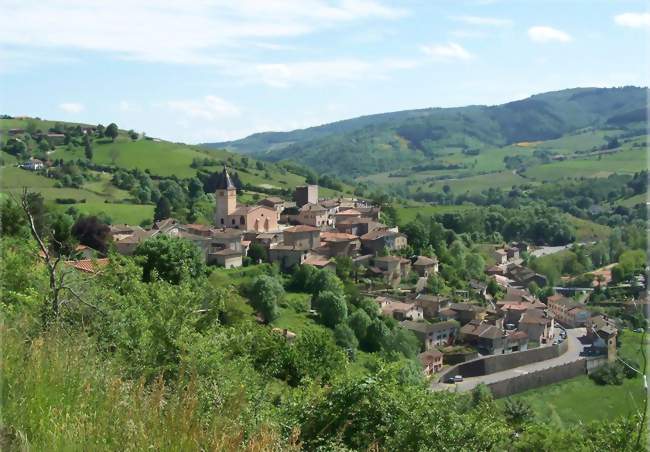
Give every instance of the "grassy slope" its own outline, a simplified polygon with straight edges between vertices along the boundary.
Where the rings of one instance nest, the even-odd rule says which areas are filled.
[[[110,185],[110,175],[97,173],[99,180],[86,183],[82,188],[54,188],[55,181],[12,166],[17,163],[15,157],[3,152],[2,156],[5,166],[0,168],[0,187],[3,192],[17,192],[25,186],[38,190],[51,205],[56,198],[70,198],[87,201],[73,205],[83,213],[90,214],[107,213],[115,222],[137,224],[151,219],[153,215],[154,205],[129,204],[129,193]],[[165,176],[175,175],[183,178],[195,176],[198,170],[191,167],[192,159],[208,157],[223,161],[230,159],[238,166],[242,166],[242,157],[222,150],[208,150],[194,146],[155,140],[143,140],[133,141],[121,133],[115,142],[105,139],[95,141],[93,162],[100,164],[116,166],[129,169],[136,168],[143,170],[149,170],[152,175]],[[264,163],[264,170],[255,169],[255,160],[249,159],[250,163],[247,171],[238,171],[240,178],[244,183],[266,188],[291,188],[305,183],[304,177],[287,171],[271,163]],[[84,150],[80,147],[69,149],[60,145],[49,157],[53,159],[75,160],[84,158]],[[12,128],[26,128],[28,120],[0,120],[0,132]],[[36,123],[41,130],[46,130],[54,125],[55,121],[40,121]],[[335,191],[322,188],[321,196],[334,196],[339,194]],[[208,171],[219,171],[220,167],[201,168]],[[71,205],[65,205],[60,207],[66,209]],[[351,187],[346,187],[346,191],[351,192]],[[260,197],[267,196],[261,192]]]
[[[594,420],[613,419],[618,416],[628,415],[636,412],[642,408],[643,394],[643,382],[641,378],[626,380],[622,386],[598,386],[586,376],[581,376],[560,383],[536,389],[512,396],[512,398],[522,399],[531,404],[539,420],[544,420],[563,428],[568,428],[577,422],[586,422]],[[621,357],[641,362],[639,347],[642,335],[626,330],[622,337]],[[649,343],[646,338],[646,348]]]

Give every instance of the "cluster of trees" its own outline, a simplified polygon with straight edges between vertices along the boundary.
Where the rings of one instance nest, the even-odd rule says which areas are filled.
[[[335,274],[330,271],[317,269],[311,266],[304,265],[295,269],[290,284],[290,288],[311,294],[311,305],[319,314],[319,321],[334,331],[334,336],[338,345],[348,351],[350,357],[354,358],[357,349],[369,352],[380,352],[387,360],[414,359],[419,351],[420,347],[418,340],[410,331],[400,328],[392,318],[387,318],[380,315],[379,308],[374,300],[361,296],[349,279],[345,283]],[[352,277],[349,271],[345,276]]]
[[[402,231],[407,235],[409,246],[400,252],[407,257],[415,254],[438,258],[440,271],[429,278],[429,290],[436,294],[449,293],[451,289],[467,289],[468,282],[472,279],[484,280],[485,261],[481,254],[475,249],[474,234],[469,234],[465,232],[459,234],[439,221],[438,217],[427,219],[418,216],[415,220],[403,226]]]

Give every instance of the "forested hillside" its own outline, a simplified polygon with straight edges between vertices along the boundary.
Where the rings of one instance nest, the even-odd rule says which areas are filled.
[[[502,148],[516,143],[554,140],[587,129],[603,131],[625,129],[629,136],[644,134],[647,102],[647,89],[634,87],[605,89],[595,88],[579,88],[541,94],[522,100],[495,106],[472,106],[460,108],[437,108],[390,113],[362,117],[297,131],[260,133],[237,141],[204,145],[208,147],[223,147],[240,153],[251,154],[273,161],[288,159],[307,165],[319,171],[328,172],[343,177],[353,177],[409,168],[417,165],[431,169],[461,169],[464,165],[452,162],[465,156],[472,157],[496,148]]]

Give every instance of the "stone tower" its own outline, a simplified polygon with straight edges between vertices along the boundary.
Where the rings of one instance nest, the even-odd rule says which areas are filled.
[[[216,202],[215,215],[215,223],[216,227],[221,228],[228,226],[228,216],[234,212],[237,206],[236,193],[236,188],[229,175],[225,166],[224,167],[220,182],[215,191]]]

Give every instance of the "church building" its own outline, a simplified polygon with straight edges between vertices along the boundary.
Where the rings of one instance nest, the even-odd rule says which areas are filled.
[[[277,213],[275,209],[265,206],[260,205],[250,206],[237,205],[237,197],[236,188],[225,167],[224,167],[220,184],[217,186],[215,194],[216,199],[215,220],[216,227],[221,228],[235,228],[247,231],[267,232],[278,230]]]

